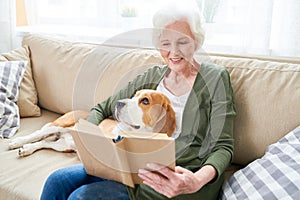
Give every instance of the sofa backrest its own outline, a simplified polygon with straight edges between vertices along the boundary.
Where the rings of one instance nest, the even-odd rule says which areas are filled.
[[[77,109],[89,110],[97,103],[104,100],[118,90],[125,86],[125,84],[147,68],[155,64],[161,64],[164,62],[156,50],[146,50],[142,51],[138,49],[112,47],[107,45],[85,44],[78,42],[73,42],[37,35],[26,35],[23,39],[23,45],[28,45],[31,52],[31,61],[33,70],[33,74],[39,99],[39,105],[43,108],[55,112],[63,114],[72,110]]]
[[[235,97],[235,102],[238,114],[235,123],[234,135],[235,141],[235,154],[234,161],[238,164],[247,164],[251,161],[262,156],[266,150],[267,146],[277,141],[291,130],[300,125],[300,64],[296,64],[258,60],[257,59],[216,57],[212,56],[211,60],[215,63],[225,66],[230,73],[233,88]]]
[[[59,113],[64,113],[74,109],[83,109],[88,110],[97,103],[103,100],[121,88],[138,74],[154,64],[164,64],[157,50],[153,50],[119,47],[63,41],[58,39],[35,35],[24,36],[23,43],[28,45],[31,52],[31,58],[34,79],[36,84],[40,107]],[[283,62],[265,61],[252,58],[209,56],[209,61],[225,66],[229,70],[235,97],[235,102],[238,114],[235,121],[234,134],[235,142],[234,163],[244,165],[263,155],[267,146],[273,143],[300,124],[300,64],[292,64]]]

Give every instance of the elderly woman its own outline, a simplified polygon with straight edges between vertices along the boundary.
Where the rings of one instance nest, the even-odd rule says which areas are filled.
[[[175,8],[157,12],[153,18],[155,43],[167,65],[161,66],[154,66],[144,73],[138,76],[123,89],[103,102],[95,106],[88,118],[91,123],[98,124],[104,119],[113,115],[116,101],[125,98],[131,98],[139,89],[157,89],[168,96],[175,110],[177,126],[174,135],[176,146],[176,166],[175,171],[163,166],[153,163],[148,163],[148,169],[139,169],[139,175],[143,180],[143,184],[138,185],[134,188],[127,187],[117,182],[87,175],[82,165],[78,165],[58,170],[50,176],[45,184],[41,199],[134,199],[141,200],[148,199],[154,200],[171,198],[178,199],[216,199],[223,182],[223,173],[233,157],[233,122],[236,114],[234,109],[233,96],[229,75],[225,68],[209,63],[198,63],[193,56],[203,43],[204,35],[201,26],[199,13],[194,10],[185,10]]]

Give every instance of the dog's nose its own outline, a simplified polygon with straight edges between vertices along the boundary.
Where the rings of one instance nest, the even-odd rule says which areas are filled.
[[[116,106],[118,110],[125,106],[125,102],[121,101],[117,101],[117,102]]]

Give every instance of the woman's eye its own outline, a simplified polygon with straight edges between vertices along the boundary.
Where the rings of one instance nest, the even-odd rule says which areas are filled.
[[[160,45],[165,46],[169,46],[171,44],[169,43],[163,43]]]
[[[180,45],[184,45],[188,43],[189,42],[183,41],[179,42]]]
[[[142,104],[147,105],[149,104],[149,99],[147,98],[143,98],[141,101]]]

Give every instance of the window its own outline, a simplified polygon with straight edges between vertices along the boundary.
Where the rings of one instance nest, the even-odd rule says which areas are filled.
[[[196,0],[186,0],[185,3],[189,3],[199,8],[203,15],[205,23],[206,39],[203,47],[205,51],[221,53],[267,55],[300,57],[300,20],[300,1],[296,0]],[[152,16],[158,7],[167,2],[173,2],[176,0],[111,0],[108,2],[104,0],[25,0],[28,22],[28,27],[34,31],[63,35],[80,39],[86,39],[101,42],[105,41],[113,36],[126,32],[139,29],[146,29],[152,27]],[[146,42],[138,42],[143,45],[149,45],[151,38]],[[142,36],[138,30],[138,34],[133,35],[131,39]]]

